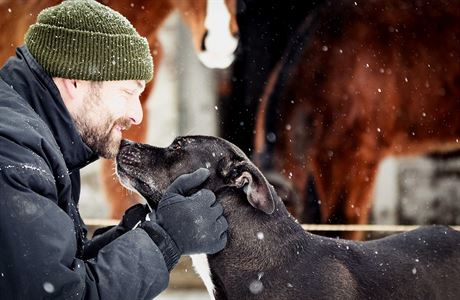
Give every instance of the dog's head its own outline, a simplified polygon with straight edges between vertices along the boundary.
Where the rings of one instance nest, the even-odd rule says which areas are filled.
[[[155,208],[168,186],[179,176],[186,173],[190,173],[201,167],[209,169],[211,174],[202,187],[216,192],[226,187],[231,187],[243,190],[247,197],[248,202],[255,208],[269,214],[275,210],[275,199],[276,195],[273,189],[259,170],[238,147],[221,138],[206,136],[185,136],[176,138],[170,146],[164,148],[156,147],[150,145],[123,141],[116,162],[116,171],[121,183],[129,189],[137,191],[148,201],[150,206]]]

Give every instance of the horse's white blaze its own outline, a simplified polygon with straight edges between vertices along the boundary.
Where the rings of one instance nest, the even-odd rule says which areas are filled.
[[[226,68],[234,61],[234,52],[238,43],[237,39],[233,36],[230,30],[230,19],[231,21],[230,13],[226,5],[224,0],[207,0],[207,13],[204,25],[208,32],[204,42],[206,50],[199,54],[199,58],[206,67],[213,68]]]
[[[212,282],[210,269],[206,254],[198,254],[196,255],[191,255],[192,262],[195,270],[201,278],[205,285],[212,300],[215,300],[214,296],[214,292],[215,288]]]

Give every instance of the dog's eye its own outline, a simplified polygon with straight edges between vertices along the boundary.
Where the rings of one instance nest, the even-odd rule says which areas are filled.
[[[178,143],[173,143],[175,144],[171,144],[169,148],[172,150],[177,151],[175,150],[179,150],[181,149],[181,145]]]

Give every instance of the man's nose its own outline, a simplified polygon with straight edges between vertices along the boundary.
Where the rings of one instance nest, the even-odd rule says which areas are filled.
[[[143,111],[140,99],[139,98],[135,101],[133,101],[129,107],[128,115],[134,125],[138,125],[142,122],[143,116]]]

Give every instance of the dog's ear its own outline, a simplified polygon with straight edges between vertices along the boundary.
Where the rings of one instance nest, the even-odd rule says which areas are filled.
[[[276,196],[274,189],[270,187],[268,182],[257,167],[249,161],[245,161],[234,163],[227,161],[222,166],[229,172],[224,172],[227,176],[227,182],[232,186],[243,189],[250,204],[255,208],[269,214],[273,213],[275,206],[274,200]]]

